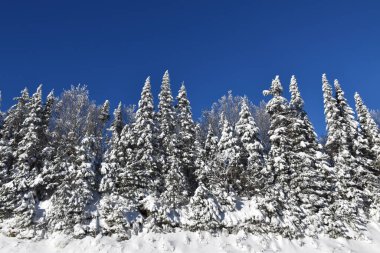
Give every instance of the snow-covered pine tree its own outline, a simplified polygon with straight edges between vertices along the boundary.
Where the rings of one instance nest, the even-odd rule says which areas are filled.
[[[115,110],[113,114],[114,115],[114,119],[109,130],[111,133],[111,139],[109,140],[108,147],[104,155],[100,170],[102,177],[99,188],[99,192],[111,193],[115,191],[116,183],[116,175],[119,171],[120,167],[118,154],[119,146],[119,141],[121,132],[124,125],[122,115],[122,103],[120,102],[118,106]]]
[[[36,191],[36,186],[38,183],[39,176],[42,166],[41,153],[44,147],[42,142],[47,138],[44,138],[44,131],[42,119],[43,114],[42,95],[42,88],[41,84],[26,105],[28,113],[21,126],[20,130],[22,137],[15,152],[16,156],[16,159],[11,171],[12,177],[10,192],[12,205],[14,205],[14,218],[13,231],[21,237],[33,237],[35,234],[33,223],[33,218],[35,214],[35,206],[38,202],[38,194]]]
[[[209,124],[208,132],[204,143],[204,147],[201,151],[200,156],[201,157],[200,162],[201,160],[200,166],[196,172],[197,181],[198,183],[202,182],[205,187],[208,188],[213,184],[219,181],[217,173],[218,169],[217,159],[218,149],[218,138],[213,131],[213,127]]]
[[[221,225],[224,215],[221,207],[219,204],[217,199],[207,187],[200,181],[199,184],[194,194],[191,198],[187,210],[186,214],[185,227],[191,231],[204,231],[211,232],[217,230]]]
[[[370,217],[380,221],[380,177],[379,179],[380,171],[379,163],[380,161],[380,136],[378,128],[368,109],[364,104],[359,94],[355,92],[355,99],[357,115],[360,125],[359,139],[357,147],[357,155],[360,160],[361,165],[365,167],[366,171],[363,176],[361,176],[360,180],[369,197],[370,211]]]
[[[351,237],[350,230],[360,233],[364,228],[366,221],[364,210],[364,206],[365,196],[357,183],[359,173],[362,169],[358,169],[359,165],[353,155],[355,134],[355,124],[352,111],[344,97],[344,94],[337,81],[335,82],[336,98],[332,97],[332,89],[324,73],[322,77],[324,102],[327,132],[327,141],[325,147],[332,160],[336,177],[335,192],[333,196],[333,203],[330,207],[332,215],[330,220],[329,233],[332,237],[342,236],[347,237]]]
[[[177,148],[177,138],[175,126],[175,111],[173,105],[173,99],[170,86],[170,80],[168,71],[166,71],[163,77],[161,88],[159,95],[159,101],[157,117],[157,129],[158,131],[157,136],[158,142],[156,147],[158,152],[158,163],[160,172],[162,177],[161,182],[161,193],[160,200],[161,206],[159,213],[158,221],[164,227],[169,224],[168,230],[172,226],[177,226],[178,224],[179,209],[188,202],[189,190],[188,183],[178,161],[179,150]]]
[[[177,142],[178,156],[179,167],[182,169],[188,183],[189,188],[188,190],[190,194],[194,192],[197,186],[195,175],[195,171],[197,170],[197,159],[196,132],[196,126],[193,121],[192,116],[191,110],[190,103],[187,97],[186,87],[183,82],[178,93],[177,100],[177,107],[176,105],[177,112],[177,136],[178,140]]]
[[[222,133],[217,145],[216,164],[217,168],[210,168],[212,174],[210,180],[214,178],[217,183],[210,185],[210,189],[217,198],[220,204],[224,210],[233,210],[236,204],[237,192],[242,190],[242,185],[240,176],[243,171],[243,167],[240,161],[240,154],[241,150],[238,142],[238,138],[236,137],[232,127],[222,113],[220,121],[220,125],[222,126],[221,133]]]
[[[127,169],[130,174],[130,186],[136,199],[141,200],[149,195],[157,196],[157,187],[159,184],[159,174],[157,170],[156,160],[155,162],[153,131],[154,131],[154,106],[151,88],[150,77],[148,77],[145,82],[144,86],[141,93],[141,97],[139,102],[135,120],[131,128],[131,134],[133,149],[133,154],[128,164]]]
[[[242,183],[242,193],[247,196],[251,196],[260,192],[263,187],[264,180],[263,176],[262,171],[264,165],[263,152],[263,147],[259,139],[258,134],[258,129],[254,120],[251,114],[247,103],[247,99],[244,99],[242,102],[239,121],[236,123],[235,127],[239,140],[238,140],[241,145],[240,159],[240,163],[244,168],[243,172],[240,176]]]
[[[367,140],[370,150],[366,156],[375,162],[374,167],[376,175],[379,175],[380,171],[380,132],[378,127],[375,121],[372,117],[370,112],[367,107],[363,102],[362,99],[358,93],[355,93],[356,110],[358,118],[360,125],[361,132],[363,136],[363,138]]]
[[[126,221],[125,217],[127,212],[128,202],[124,197],[120,195],[120,188],[117,181],[120,171],[120,153],[119,142],[122,130],[124,126],[122,111],[122,103],[120,102],[114,113],[114,118],[110,128],[111,135],[111,139],[109,140],[108,147],[104,155],[100,170],[102,177],[99,188],[99,191],[103,194],[99,204],[99,209],[100,217],[105,221],[105,225],[103,225],[102,233],[108,235],[114,234],[121,239],[127,239],[127,229],[125,225]]]
[[[290,186],[291,180],[290,156],[291,144],[289,135],[290,126],[292,122],[288,101],[282,95],[283,89],[278,75],[272,82],[270,90],[264,90],[263,95],[272,95],[273,97],[267,104],[267,111],[270,115],[271,119],[271,124],[269,134],[271,142],[271,147],[267,161],[265,175],[268,181],[265,186],[264,205],[261,207],[268,217],[268,226],[267,230],[273,232],[280,233],[288,237],[296,237],[300,235],[301,231],[299,225],[299,217],[297,216],[300,212],[299,207],[296,206],[296,214],[292,216],[288,205],[288,201],[292,194]]]
[[[89,230],[89,224],[92,218],[91,214],[90,205],[94,201],[95,181],[96,141],[91,134],[83,138],[80,146],[75,146],[74,141],[75,135],[72,131],[69,135],[69,146],[67,147],[68,155],[67,160],[62,164],[64,168],[63,178],[62,182],[52,196],[52,206],[48,215],[50,228],[54,231],[61,230],[67,233],[73,233],[75,237],[83,237]]]
[[[15,161],[15,157],[14,152],[16,151],[18,143],[20,142],[22,136],[20,131],[27,114],[27,109],[26,105],[30,99],[28,91],[26,88],[22,92],[20,97],[14,99],[18,101],[16,105],[12,106],[8,112],[3,124],[2,129],[0,129],[1,134],[0,145],[0,153],[2,154],[0,157],[0,196],[2,199],[0,202],[0,217],[4,216],[8,216],[12,213],[10,211],[6,211],[7,201],[3,198],[6,198],[7,194],[7,185],[3,185],[11,180],[11,176],[10,171]]]
[[[289,117],[291,121],[288,127],[288,131],[289,141],[291,144],[289,152],[290,169],[291,175],[289,200],[288,198],[289,215],[296,216],[299,228],[303,229],[305,234],[313,236],[321,232],[325,225],[325,220],[329,219],[329,212],[328,207],[331,202],[331,195],[333,188],[334,178],[330,175],[332,172],[328,162],[328,156],[322,152],[322,148],[318,143],[316,134],[312,125],[304,109],[304,102],[299,91],[297,81],[293,74],[289,87],[291,95],[290,106],[290,113]]]

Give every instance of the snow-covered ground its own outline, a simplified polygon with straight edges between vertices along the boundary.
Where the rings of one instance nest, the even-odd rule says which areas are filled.
[[[74,239],[57,234],[48,239],[39,241],[23,240],[0,236],[0,252],[25,253],[32,253],[36,252],[41,253],[64,252],[70,253],[77,252],[89,252],[94,253],[98,252],[111,253],[126,252],[130,253],[135,252],[195,252],[199,253],[237,252],[306,252],[310,253],[317,252],[356,252],[364,253],[369,252],[378,253],[380,250],[380,228],[379,224],[371,223],[368,227],[367,239],[358,240],[354,240],[323,238],[316,240],[310,238],[306,238],[302,240],[290,240],[275,236],[258,236],[248,235],[242,232],[234,235],[220,234],[222,235],[213,235],[203,232],[181,232],[165,234],[157,234],[151,233],[138,235],[127,241],[120,242],[110,237],[87,237],[83,239]]]

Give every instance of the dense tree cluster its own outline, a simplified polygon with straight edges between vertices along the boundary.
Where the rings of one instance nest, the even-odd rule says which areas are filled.
[[[194,231],[236,231],[241,229],[252,233],[275,233],[290,238],[326,234],[332,237],[354,238],[362,235],[369,220],[380,221],[380,133],[375,120],[358,93],[355,94],[356,118],[337,79],[331,87],[326,75],[321,76],[327,129],[326,144],[321,144],[307,115],[295,75],[291,78],[289,87],[290,101],[283,96],[283,87],[278,76],[273,79],[269,90],[264,91],[264,96],[270,96],[268,103],[255,106],[245,97],[234,97],[230,92],[213,105],[211,110],[204,112],[200,123],[194,122],[184,83],[175,98],[172,94],[169,73],[165,71],[156,109],[154,104],[149,77],[145,80],[137,110],[118,104],[111,121],[109,101],[99,107],[91,100],[85,86],[72,87],[57,97],[51,92],[44,100],[41,85],[32,96],[25,88],[16,99],[17,103],[4,113],[0,112],[0,220],[2,230],[8,235],[23,238],[42,238],[54,232],[63,232],[79,238],[88,235],[114,235],[124,240],[142,231],[169,232],[179,228]]]

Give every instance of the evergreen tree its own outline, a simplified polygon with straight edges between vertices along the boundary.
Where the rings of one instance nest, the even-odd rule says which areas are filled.
[[[288,133],[290,145],[289,156],[291,177],[290,184],[290,196],[288,202],[290,209],[290,214],[298,216],[299,224],[302,230],[306,230],[305,233],[313,236],[321,232],[325,225],[325,220],[329,219],[330,214],[328,207],[331,202],[331,195],[333,188],[334,179],[331,175],[331,169],[328,164],[328,158],[322,151],[321,147],[318,143],[316,134],[312,125],[303,107],[304,102],[299,91],[297,81],[294,74],[291,79],[290,88],[291,97],[290,104],[290,113],[289,117],[291,120]]]
[[[258,129],[254,120],[251,114],[246,100],[243,100],[240,113],[240,118],[235,127],[237,133],[241,144],[241,162],[243,167],[245,168],[243,172],[240,177],[242,182],[245,193],[245,195],[251,196],[256,193],[260,192],[263,186],[264,180],[262,173],[263,165],[264,167],[263,152],[263,147],[259,139],[258,134]]]
[[[301,231],[300,222],[301,211],[297,205],[291,210],[287,202],[292,198],[291,185],[291,175],[290,158],[291,146],[289,134],[290,126],[292,122],[288,101],[282,95],[283,89],[278,75],[272,82],[270,90],[264,90],[263,95],[272,95],[273,97],[267,104],[267,111],[270,115],[271,119],[271,124],[269,134],[271,142],[271,147],[267,161],[266,176],[268,180],[268,184],[265,188],[265,193],[264,197],[267,202],[264,207],[264,211],[269,218],[268,231],[278,232],[288,237],[295,237],[300,236]],[[293,216],[291,211],[295,212]]]
[[[169,226],[178,226],[179,221],[178,216],[179,216],[178,209],[187,203],[189,194],[188,190],[189,186],[181,167],[180,169],[178,143],[175,126],[175,111],[173,105],[173,98],[171,92],[169,74],[167,70],[163,77],[161,88],[159,95],[159,101],[157,117],[158,129],[158,161],[160,172],[162,176],[161,183],[162,186],[160,199],[161,207],[159,211],[158,223],[161,223],[163,227]]]
[[[140,198],[141,199],[150,194],[157,195],[157,187],[159,183],[157,167],[155,159],[153,134],[154,128],[154,121],[153,117],[154,113],[154,107],[153,98],[151,90],[150,78],[148,77],[145,82],[144,86],[142,90],[138,109],[136,113],[136,118],[131,130],[132,143],[134,148],[132,157],[129,163],[129,168],[131,175],[131,187]]]
[[[358,118],[360,125],[361,132],[364,139],[368,141],[368,145],[370,150],[368,150],[366,156],[371,160],[375,161],[376,175],[379,175],[380,169],[379,162],[380,164],[380,134],[379,129],[376,123],[372,117],[368,109],[364,104],[359,94],[355,93],[356,110],[357,112]]]
[[[354,156],[355,123],[353,117],[353,113],[346,100],[338,82],[335,80],[336,98],[332,97],[332,89],[328,82],[325,73],[322,77],[324,97],[325,114],[328,134],[326,148],[332,159],[334,166],[336,181],[335,187],[336,193],[333,197],[333,203],[330,207],[332,215],[333,214],[329,231],[330,235],[334,237],[339,236],[351,237],[349,231],[361,232],[364,228],[366,218],[364,211],[364,204],[366,197],[358,184],[358,177],[362,170],[362,168]]]
[[[216,168],[210,168],[212,169],[211,173],[213,174],[211,180],[215,177],[216,184],[211,185],[210,189],[217,198],[223,209],[230,210],[235,209],[236,199],[236,192],[241,191],[242,187],[240,179],[240,174],[242,173],[243,169],[239,162],[240,154],[240,148],[238,144],[238,140],[235,135],[233,129],[222,113],[220,121],[222,126],[221,134],[222,133],[217,145],[216,164]]]
[[[369,111],[363,102],[359,94],[356,92],[355,97],[356,109],[360,126],[360,138],[358,142],[357,154],[361,164],[365,166],[366,172],[360,177],[360,181],[365,189],[369,198],[370,210],[370,216],[377,220],[380,220],[380,181],[379,177],[380,173],[379,166],[380,142],[380,136],[378,128]]]
[[[119,159],[118,155],[120,135],[124,124],[122,117],[122,106],[121,101],[117,108],[114,112],[114,120],[112,123],[110,130],[111,134],[111,138],[108,144],[108,148],[104,155],[104,156],[100,171],[101,171],[102,177],[99,188],[101,192],[111,193],[115,191],[116,176],[120,169]]]
[[[186,222],[185,227],[191,231],[214,231],[220,228],[224,215],[216,197],[212,193],[211,191],[207,189],[205,185],[201,182],[200,182],[195,192],[194,196],[191,197],[187,212]]]
[[[12,201],[12,196],[8,196],[8,187],[11,185],[6,185],[4,184],[12,180],[13,172],[11,175],[11,169],[16,160],[15,154],[18,144],[21,140],[21,131],[22,125],[27,115],[28,111],[26,106],[29,100],[29,94],[26,88],[21,92],[21,96],[14,99],[18,101],[16,105],[11,107],[5,119],[4,120],[4,124],[0,130],[1,134],[0,145],[0,153],[2,154],[0,157],[0,199],[1,197],[0,206],[0,217],[5,216],[9,216],[14,208],[8,201],[7,198],[8,198]]]
[[[193,121],[192,116],[191,110],[190,103],[187,97],[186,88],[183,82],[177,97],[178,104],[177,102],[177,127],[178,137],[177,148],[179,152],[178,155],[179,155],[178,159],[179,165],[183,172],[189,185],[188,192],[194,192],[197,186],[195,175],[197,159],[196,148],[196,126]]]
[[[73,233],[77,237],[83,237],[89,230],[88,226],[92,218],[89,208],[94,199],[95,181],[96,144],[94,137],[89,134],[82,141],[80,146],[68,148],[73,151],[66,166],[64,179],[52,197],[52,208],[49,219],[50,227],[54,230],[63,230],[64,232]],[[71,133],[70,139],[75,134]]]

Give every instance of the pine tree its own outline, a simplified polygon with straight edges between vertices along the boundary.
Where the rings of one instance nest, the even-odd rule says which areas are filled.
[[[187,203],[189,194],[188,190],[189,188],[188,183],[183,172],[179,167],[180,163],[178,158],[179,156],[178,143],[175,126],[175,111],[173,105],[173,98],[171,92],[169,74],[167,70],[163,77],[161,88],[159,95],[159,101],[157,117],[158,129],[158,160],[161,176],[162,174],[161,185],[162,185],[160,199],[161,207],[159,211],[158,223],[161,223],[164,228],[168,225],[168,230],[172,226],[178,226],[179,219],[178,218],[178,209]]]
[[[197,182],[200,183],[201,181],[206,188],[210,188],[211,185],[215,184],[219,180],[217,175],[218,167],[217,159],[218,149],[218,138],[213,131],[213,127],[209,124],[208,133],[206,139],[204,143],[204,147],[201,151],[200,155],[201,159],[200,166],[196,172]]]
[[[26,117],[28,112],[26,104],[28,103],[29,99],[29,94],[26,88],[21,92],[21,96],[14,99],[18,101],[16,105],[11,107],[5,119],[1,130],[0,149],[1,156],[0,157],[0,196],[1,200],[0,209],[0,217],[5,216],[9,216],[14,208],[7,199],[8,197],[13,204],[13,200],[12,196],[8,196],[8,187],[11,185],[6,185],[4,184],[12,180],[13,172],[11,175],[11,169],[16,160],[15,154],[18,144],[21,140],[22,135],[21,132],[22,125]]]
[[[376,175],[380,175],[380,166],[378,165],[380,162],[380,134],[379,129],[376,123],[372,117],[368,109],[364,104],[359,94],[355,93],[356,110],[357,112],[358,118],[360,125],[361,132],[364,139],[368,140],[368,145],[370,150],[368,150],[368,154],[364,154],[371,160],[375,161]]]
[[[43,110],[42,99],[42,86],[39,86],[36,92],[28,102],[26,106],[28,114],[21,126],[20,130],[22,137],[16,150],[16,159],[12,169],[12,179],[11,183],[13,186],[11,193],[12,199],[11,203],[15,206],[14,213],[14,229],[18,230],[19,236],[22,237],[32,237],[35,235],[34,229],[33,218],[35,214],[35,207],[38,202],[38,192],[36,192],[36,186],[38,183],[39,176],[42,166],[41,152],[43,150],[44,131],[42,123]]]
[[[358,142],[357,154],[362,166],[365,166],[366,172],[360,177],[360,181],[365,189],[369,198],[370,211],[370,216],[376,220],[380,220],[380,214],[379,210],[380,202],[380,181],[379,177],[380,173],[379,167],[380,141],[380,136],[378,128],[368,109],[364,104],[359,94],[356,92],[355,97],[356,109],[360,126],[360,133],[359,131],[360,138]]]
[[[77,237],[81,237],[85,235],[89,229],[88,225],[92,219],[89,206],[94,201],[95,179],[96,143],[96,140],[90,134],[82,139],[81,146],[72,146],[67,148],[72,152],[66,164],[64,179],[52,197],[52,209],[49,218],[50,228],[54,230],[62,230],[67,233],[72,233]],[[70,133],[70,138],[74,138],[74,133]]]
[[[200,182],[195,192],[194,196],[191,197],[190,202],[188,206],[187,214],[185,224],[186,228],[192,231],[214,231],[220,228],[224,215],[222,209],[219,204],[216,197],[212,193],[211,191],[207,189],[205,185],[201,182]]]
[[[290,144],[289,156],[291,177],[290,184],[290,196],[288,201],[288,205],[290,209],[290,214],[298,216],[298,226],[304,230],[306,234],[313,235],[320,233],[325,225],[324,220],[328,219],[330,215],[327,205],[331,204],[331,195],[333,188],[334,179],[331,175],[331,169],[328,164],[328,159],[318,143],[316,134],[312,125],[303,107],[304,102],[299,91],[297,81],[294,74],[291,79],[290,88],[291,97],[290,104],[290,113],[289,117],[291,120],[289,127],[289,140]]]
[[[100,171],[101,171],[102,177],[99,188],[101,192],[111,193],[115,190],[116,184],[116,176],[120,169],[119,159],[118,155],[120,135],[124,124],[122,117],[122,106],[121,101],[117,108],[114,112],[114,120],[112,123],[110,130],[111,134],[111,138],[108,144],[108,148],[104,155],[104,156]]]
[[[358,163],[354,155],[354,150],[355,132],[356,124],[353,117],[353,111],[349,106],[340,87],[339,83],[335,80],[336,98],[332,97],[332,89],[328,82],[325,73],[322,77],[324,97],[325,112],[328,136],[327,138],[326,149],[331,157],[334,166],[336,181],[335,187],[336,191],[333,197],[333,203],[330,207],[332,215],[333,214],[329,231],[330,235],[334,237],[339,236],[352,237],[349,233],[351,229],[359,233],[363,230],[365,223],[364,202],[366,198],[363,192],[359,187],[358,182],[358,177],[363,169]]]
[[[235,127],[237,133],[239,138],[239,143],[241,143],[241,156],[240,162],[245,169],[244,170],[240,177],[243,184],[243,188],[245,192],[245,195],[251,196],[259,192],[263,188],[264,179],[262,174],[262,170],[264,165],[263,154],[263,147],[259,139],[258,134],[258,129],[254,120],[250,112],[248,107],[247,100],[243,100],[240,113],[240,118]]]
[[[217,198],[223,209],[230,210],[235,208],[237,191],[241,191],[242,187],[240,179],[240,175],[244,169],[240,165],[239,160],[240,156],[240,148],[238,144],[238,140],[235,135],[233,129],[222,113],[220,121],[222,126],[221,134],[222,133],[217,145],[216,164],[217,168],[212,168],[212,176],[218,183],[211,185],[210,189]]]
[[[270,115],[271,119],[271,124],[269,133],[271,142],[271,148],[268,155],[266,172],[267,182],[269,184],[265,186],[265,193],[264,198],[266,203],[263,210],[269,218],[268,231],[278,232],[288,237],[296,237],[300,235],[300,210],[298,206],[294,207],[295,214],[293,216],[287,202],[291,197],[291,177],[290,156],[291,148],[290,137],[288,136],[292,120],[288,101],[282,95],[283,89],[278,75],[272,82],[270,90],[264,90],[263,95],[272,95],[273,97],[267,104],[267,111]]]
[[[177,97],[178,102],[176,107],[177,111],[177,127],[178,137],[177,148],[179,151],[179,155],[178,159],[179,165],[183,172],[189,185],[189,189],[188,190],[190,193],[195,191],[197,185],[195,177],[195,171],[197,170],[196,161],[197,157],[196,150],[196,126],[193,121],[192,116],[191,110],[190,103],[187,97],[186,88],[183,82]]]
[[[132,159],[131,158],[129,168],[131,175],[131,184],[135,187],[134,189],[141,199],[150,194],[157,195],[157,187],[159,183],[157,167],[155,159],[153,134],[154,128],[154,107],[153,98],[151,90],[150,78],[148,77],[145,82],[144,86],[141,93],[141,97],[136,115],[136,119],[131,129],[132,141],[134,147]]]
[[[167,158],[174,155],[174,150],[175,148],[173,140],[175,136],[175,114],[173,104],[173,99],[170,86],[170,80],[168,71],[166,71],[163,77],[162,81],[161,90],[159,94],[159,100],[158,111],[156,116],[157,124],[157,135],[158,143],[157,148],[159,159],[159,164],[162,175],[165,175],[169,169],[166,162]]]

